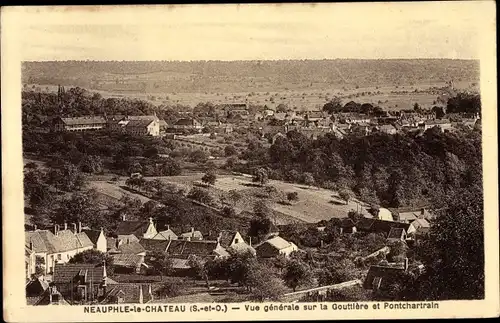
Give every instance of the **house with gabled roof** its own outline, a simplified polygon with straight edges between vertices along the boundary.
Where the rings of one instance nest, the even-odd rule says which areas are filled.
[[[106,294],[107,288],[117,282],[107,277],[106,267],[105,263],[101,264],[55,264],[52,282],[56,290],[71,304],[85,304],[103,299]]]
[[[221,258],[228,257],[229,253],[222,247],[218,241],[209,241],[205,240],[201,241],[175,240],[170,240],[167,248],[166,253],[173,258],[186,259],[190,256],[196,256],[203,259],[212,258]]]
[[[131,253],[119,253],[111,255],[113,259],[113,265],[115,269],[115,273],[139,273],[142,267],[148,267],[144,262],[145,257],[142,255]]]
[[[151,284],[120,283],[111,286],[107,292],[104,298],[98,303],[103,304],[146,304],[151,302],[154,298]]]
[[[81,224],[79,225],[79,229],[76,229],[76,224],[74,225],[75,230],[67,230],[67,224],[65,224],[64,230],[59,230],[60,226],[55,224],[54,233],[48,230],[41,230],[29,231],[25,233],[25,246],[29,249],[34,252],[35,256],[43,258],[44,266],[44,274],[51,273],[56,263],[66,263],[76,254],[93,248],[93,244],[85,233],[78,230],[81,230]]]
[[[237,231],[222,230],[219,234],[217,240],[220,244],[220,246],[227,250],[230,248],[238,253],[242,253],[249,252],[255,255],[256,253],[255,249],[244,241],[243,236],[242,238],[241,234]]]
[[[140,239],[139,243],[143,246],[146,251],[146,253],[159,252],[166,252],[169,244],[171,240],[150,239]]]
[[[203,235],[200,231],[196,230],[195,230],[192,226],[191,231],[183,233],[178,237],[179,239],[191,241],[199,241],[203,240]]]
[[[167,229],[162,231],[159,231],[158,234],[153,237],[152,238],[152,239],[159,240],[177,240],[178,238],[177,234],[175,234],[175,232],[170,229],[170,226],[167,226]]]
[[[376,294],[383,292],[389,289],[392,284],[401,280],[403,275],[408,269],[408,259],[406,258],[404,264],[384,265],[372,265],[369,270],[363,283],[363,288],[371,290]]]
[[[101,230],[96,230],[88,229],[82,230],[83,234],[84,232],[93,244],[94,249],[98,250],[104,253],[107,251],[107,241],[102,227]]]
[[[59,117],[52,119],[51,124],[51,129],[54,131],[83,131],[104,129],[106,127],[107,123],[106,119],[101,116],[87,116],[83,117],[67,117],[63,118]]]
[[[255,246],[256,253],[257,257],[262,258],[267,258],[276,257],[280,255],[287,257],[289,257],[292,252],[298,251],[298,247],[292,242],[290,242],[278,236],[276,236],[262,242]]]
[[[407,238],[406,230],[403,228],[392,227],[389,232],[387,237],[387,241],[390,243],[391,242],[401,241],[405,241]]]
[[[29,248],[30,247],[25,246],[25,264],[26,280],[30,280],[33,275],[35,274],[36,270],[36,255],[34,251]]]
[[[147,120],[127,120],[128,122],[124,125],[123,130],[127,133],[131,133],[129,134],[148,136],[146,135],[153,136],[160,136],[160,125],[159,121],[155,119],[151,120],[145,119]]]
[[[392,221],[388,221],[371,218],[364,217],[356,222],[356,227],[358,231],[373,233],[383,233],[388,235],[392,227],[399,228],[403,228],[406,232],[409,228],[409,224]]]
[[[149,218],[149,221],[123,221],[119,223],[116,230],[116,234],[118,235],[118,239],[126,238],[126,236],[133,235],[139,239],[144,238],[148,239],[154,237],[158,233],[155,225],[152,218]]]
[[[402,207],[400,208],[393,208],[389,209],[394,217],[395,221],[406,223],[410,223],[417,219],[428,219],[426,220],[433,219],[435,216],[431,213],[430,213],[426,207],[414,208],[416,207]]]

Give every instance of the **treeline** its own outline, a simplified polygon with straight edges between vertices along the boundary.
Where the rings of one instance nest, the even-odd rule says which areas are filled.
[[[155,112],[160,119],[164,119],[168,123],[174,122],[181,117],[179,111],[191,110],[191,108],[186,106],[176,105],[169,106],[163,105],[158,107],[147,101],[134,98],[103,98],[98,92],[91,92],[79,87],[73,87],[66,90],[61,86],[57,93],[34,91],[27,88],[22,91],[22,118],[24,125],[29,125],[35,116],[42,116],[51,117],[55,116],[68,117],[73,117],[95,115],[151,115]]]

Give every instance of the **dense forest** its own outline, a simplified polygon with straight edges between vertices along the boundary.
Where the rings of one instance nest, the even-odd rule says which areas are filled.
[[[434,199],[438,200],[455,190],[473,185],[482,185],[481,134],[479,130],[464,129],[456,132],[444,132],[435,127],[423,132],[390,135],[377,133],[366,136],[350,136],[340,139],[331,134],[313,140],[295,131],[288,132],[286,137],[279,137],[268,150],[256,143],[249,148],[245,155],[249,159],[249,163],[238,167],[245,167],[249,172],[251,168],[266,167],[270,178],[280,179],[295,182],[305,182],[306,178],[312,178],[317,185],[338,190],[350,190],[358,195],[362,200],[387,207],[394,207],[425,204]]]

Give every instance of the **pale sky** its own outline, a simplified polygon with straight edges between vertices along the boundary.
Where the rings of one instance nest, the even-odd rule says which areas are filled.
[[[49,7],[13,8],[23,12],[23,16],[7,15],[5,20],[16,25],[19,42],[19,52],[23,60],[216,60],[370,58],[477,58],[484,27],[494,28],[494,2],[473,2],[395,3],[310,4],[248,5],[205,5],[98,7],[78,8],[70,7],[54,9]]]

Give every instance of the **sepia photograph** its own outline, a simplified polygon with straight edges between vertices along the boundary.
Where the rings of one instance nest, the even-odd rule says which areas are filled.
[[[24,267],[22,272],[24,304],[14,304],[29,311],[37,307],[80,308],[79,314],[121,312],[120,305],[132,305],[135,312],[174,313],[228,312],[237,315],[268,311],[283,318],[308,310],[326,318],[346,312],[372,308],[371,302],[379,302],[383,309],[405,313],[438,310],[442,301],[485,301],[487,252],[494,252],[491,292],[495,298],[489,313],[498,313],[498,252],[498,189],[493,186],[488,204],[484,198],[486,184],[497,185],[496,135],[495,14],[482,15],[495,7],[490,1],[459,2],[199,5],[2,8],[2,25],[6,16],[26,18],[15,22],[18,83],[18,107],[7,105],[19,124],[17,133],[6,134],[5,104],[2,100],[2,143],[18,138],[19,148],[18,203],[5,217],[16,218],[16,240],[4,239],[19,259],[13,271],[20,277],[24,242]],[[484,47],[493,49],[489,61],[484,60]],[[493,164],[486,168],[485,156],[491,151]],[[488,250],[486,226],[493,244]],[[483,74],[487,61],[493,73]]]

